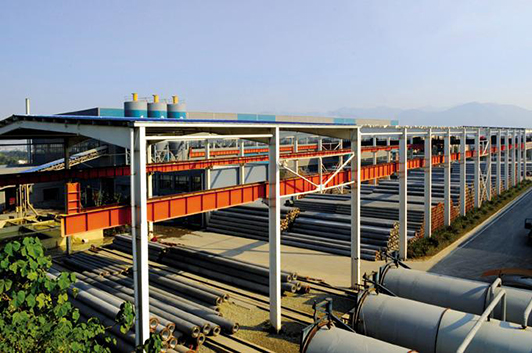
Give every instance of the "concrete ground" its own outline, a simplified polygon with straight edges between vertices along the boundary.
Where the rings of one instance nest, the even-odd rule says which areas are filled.
[[[532,268],[532,247],[527,242],[527,231],[523,228],[524,218],[532,216],[532,189],[493,216],[482,225],[476,228],[446,249],[428,260],[407,261],[408,265],[415,269],[467,278],[480,279],[483,272],[490,269],[505,267],[513,267]],[[303,276],[321,279],[330,284],[340,287],[348,287],[350,283],[350,259],[346,257],[283,245],[281,264],[283,270],[294,271]],[[209,232],[195,231],[184,235],[177,230],[179,238],[168,238],[164,240],[181,243],[187,246],[263,265],[268,265],[268,246],[266,242]],[[384,261],[362,261],[361,267],[362,273],[368,273],[376,270],[383,265]],[[171,236],[172,231],[166,230],[165,237]]]
[[[296,271],[299,275],[322,279],[330,284],[343,287],[350,286],[350,261],[349,257],[333,255],[315,251],[282,245],[281,248],[282,253],[281,264],[282,270]],[[249,239],[209,232],[199,231],[195,231],[178,239],[167,239],[190,247],[199,249],[246,261],[267,266],[269,261],[268,243],[261,241]],[[378,267],[377,262],[363,261],[363,271],[369,271]]]
[[[448,275],[480,280],[493,280],[493,278],[482,277],[482,273],[488,270],[503,268],[523,268],[532,269],[532,244],[528,239],[528,230],[524,229],[524,219],[532,216],[532,190],[529,190],[512,204],[475,232],[458,247],[430,267],[428,271]]]

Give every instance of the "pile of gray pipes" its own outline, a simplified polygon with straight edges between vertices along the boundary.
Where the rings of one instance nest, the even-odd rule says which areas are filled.
[[[238,324],[221,316],[218,307],[221,303],[228,299],[228,295],[223,292],[158,268],[150,268],[149,272],[150,292],[150,312],[154,331],[160,333],[168,349],[180,350],[199,347],[204,341],[206,336],[217,336],[222,332],[229,335],[234,333],[240,328]],[[78,253],[62,260],[60,264],[54,264],[53,271],[75,271],[77,281],[73,286],[79,290],[78,296],[69,298],[78,309],[85,318],[96,317],[107,326],[114,326],[113,321],[124,301],[134,302],[134,284],[130,274],[132,265],[114,257],[84,253]],[[123,351],[131,352],[135,342],[133,331],[122,335],[116,326],[111,332],[124,347]]]
[[[149,260],[161,263],[174,268],[232,285],[236,287],[248,290],[269,296],[269,269],[266,267],[208,252],[196,250],[179,245],[166,245],[153,242],[149,242]],[[307,293],[311,288],[307,285],[297,281],[297,274],[293,272],[281,271],[281,288],[282,292],[287,292],[294,293],[298,292]],[[131,254],[132,245],[130,236],[117,235],[111,247],[120,251]]]

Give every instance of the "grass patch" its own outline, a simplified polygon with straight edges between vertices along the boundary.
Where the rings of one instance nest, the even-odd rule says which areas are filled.
[[[532,183],[530,180],[525,180],[516,187],[503,192],[500,196],[493,197],[491,201],[484,202],[481,208],[472,210],[465,216],[457,217],[450,227],[445,227],[434,232],[431,238],[424,238],[416,239],[408,245],[408,258],[415,259],[426,257],[430,257],[435,255],[460,238],[494,214],[518,196],[531,187]]]

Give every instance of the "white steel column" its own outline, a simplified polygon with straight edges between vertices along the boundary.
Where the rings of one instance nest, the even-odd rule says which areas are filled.
[[[517,133],[517,179],[517,183],[518,185],[521,181],[521,170],[522,172],[521,163],[521,157],[522,145],[521,140],[522,134],[521,130],[518,130]]]
[[[322,184],[324,183],[323,176],[323,160],[321,156],[319,158],[318,156],[319,166],[319,172],[318,170],[319,178],[319,185],[323,185]],[[321,186],[320,187],[320,193],[323,193],[324,191],[325,190],[321,190]]]
[[[353,183],[351,186],[351,286],[352,288],[361,283],[360,254],[361,237],[360,228],[360,196],[361,180],[360,176],[361,166],[361,136],[359,128],[351,131],[351,151],[355,154],[351,161],[351,180]]]
[[[152,197],[153,197],[153,173],[148,173],[147,176],[147,195],[148,199]],[[147,164],[152,163],[152,158],[153,146],[154,145],[150,144],[147,147]],[[153,231],[154,227],[153,222],[148,222],[148,239],[151,239],[153,236]]]
[[[132,130],[131,153],[131,189],[133,258],[133,268],[135,307],[136,314],[135,321],[135,338],[137,346],[149,338],[149,298],[148,265],[148,236],[147,213],[147,194],[146,171],[146,155],[147,149],[145,135],[145,127],[139,127]]]
[[[343,150],[343,139],[340,139],[338,142],[338,150]],[[339,157],[339,164],[340,166],[343,165],[344,161],[344,157],[345,156],[341,155]]]
[[[269,168],[268,173],[269,193],[268,197],[269,213],[269,287],[270,309],[270,321],[272,329],[276,332],[279,332],[281,328],[281,283],[280,279],[281,259],[281,232],[280,228],[281,216],[280,181],[280,169],[279,165],[280,159],[279,144],[280,146],[279,128],[277,127],[271,130],[273,135],[269,140]]]
[[[512,130],[512,138],[511,142],[512,146],[511,159],[511,183],[512,187],[517,185],[516,184],[517,164],[516,165],[517,154],[516,147],[517,135],[516,130]]]
[[[445,137],[444,138],[444,226],[451,226],[451,208],[452,204],[451,193],[451,132],[449,128]]]
[[[504,181],[505,190],[508,190],[510,186],[510,135],[510,131],[506,129],[505,134],[505,158],[504,179],[505,183]]]
[[[432,131],[429,127],[427,130],[427,134],[424,141],[424,158],[425,162],[424,171],[424,219],[425,223],[424,236],[427,237],[431,237],[432,233]]]
[[[480,147],[481,149],[480,138],[480,129],[477,129],[475,136],[475,144],[474,167],[474,207],[477,208],[481,207],[480,180],[481,173],[480,166],[481,152]]]
[[[70,142],[68,138],[64,138],[64,169],[66,170],[70,169]],[[66,237],[66,251],[67,255],[71,255],[72,253],[72,246],[73,236],[70,236]],[[65,212],[68,213],[68,196],[65,192]],[[29,101],[30,100],[26,99],[27,107],[28,110],[29,108]]]
[[[502,134],[500,128],[497,132],[497,139],[496,144],[497,148],[496,159],[496,193],[498,197],[501,193],[501,189],[502,189],[501,185],[502,181],[502,169],[501,171],[502,165],[502,140],[501,136]]]
[[[205,169],[204,174],[204,189],[206,190],[210,190],[211,188],[211,177],[212,167],[209,167]],[[211,155],[210,154],[210,139],[209,141],[208,139],[204,141],[205,147],[205,157],[206,159],[210,159]],[[208,225],[210,218],[211,213],[210,212],[206,212],[205,211],[204,216],[205,225]]]
[[[373,152],[373,160],[372,158],[373,165],[376,165],[377,163],[377,151]],[[377,138],[375,137],[373,137],[372,141],[373,147],[377,147]],[[376,177],[373,181],[373,182],[376,186],[378,180]]]
[[[510,156],[511,158],[511,166],[510,170],[511,174],[510,179],[511,185],[513,188],[516,184],[516,135],[516,131],[512,129],[511,142],[511,147],[512,147]]]
[[[522,180],[525,180],[526,178],[526,160],[527,156],[526,143],[526,130],[523,130],[522,133],[522,144],[523,142],[522,151]]]
[[[460,141],[460,214],[465,217],[466,213],[466,196],[467,182],[466,159],[466,145],[467,133],[464,127]]]
[[[408,139],[407,132],[407,128],[404,128],[402,134],[399,139],[399,199],[399,255],[400,259],[405,260],[407,257],[407,187],[407,158],[408,148],[407,143]]]
[[[486,193],[487,199],[489,202],[492,198],[492,151],[491,153],[492,147],[492,131],[488,127],[486,135],[487,142],[486,151],[487,149],[486,169]]]
[[[245,184],[245,163],[241,163],[239,169],[239,184],[241,185]],[[245,155],[244,140],[240,140],[240,144],[239,155],[240,157],[244,157]]]
[[[322,157],[318,157],[318,170],[320,181],[320,185],[322,184],[323,180],[322,176],[323,170],[323,161]],[[318,139],[318,151],[322,151],[323,149],[323,140],[322,136],[319,136]],[[323,191],[320,191],[320,193],[323,193]]]
[[[296,153],[298,152],[298,140],[297,136],[294,136],[293,147],[293,152]],[[294,172],[295,170],[298,174],[299,172],[299,159],[294,159]]]
[[[526,174],[526,163],[525,165],[526,159],[526,145],[525,130],[521,130],[521,181],[525,180]]]
[[[206,190],[210,190],[211,188],[211,168],[206,168],[205,171],[205,188]],[[210,159],[210,142],[209,140],[205,140],[205,157],[206,159]]]
[[[343,155],[340,155],[338,165],[341,166],[344,164],[344,159]],[[338,149],[341,150],[343,149],[343,139],[340,139],[338,143]],[[340,193],[343,194],[344,192],[344,186],[341,186],[340,189]]]
[[[391,161],[391,150],[387,150],[386,155],[386,163],[390,163]],[[389,147],[390,147],[391,143],[391,137],[387,137],[386,140],[386,146]],[[391,178],[392,177],[388,176],[384,178],[390,181]]]

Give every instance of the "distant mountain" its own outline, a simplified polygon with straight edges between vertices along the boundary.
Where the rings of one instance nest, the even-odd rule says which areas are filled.
[[[326,114],[327,116],[348,117],[353,117],[379,119],[395,119],[404,111],[397,108],[393,108],[382,106],[381,107],[369,108],[348,108],[346,107],[331,111]]]
[[[471,102],[446,109],[440,110],[432,108],[425,108],[405,110],[385,107],[380,107],[368,109],[354,108],[342,108],[328,113],[328,115],[343,117],[374,118],[379,119],[397,119],[401,125],[418,125],[451,126],[471,125],[486,126],[511,127],[525,127],[532,126],[532,110],[528,110],[517,106],[500,104]]]

